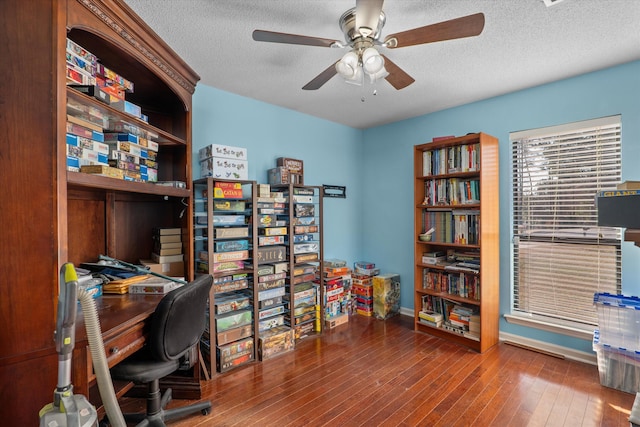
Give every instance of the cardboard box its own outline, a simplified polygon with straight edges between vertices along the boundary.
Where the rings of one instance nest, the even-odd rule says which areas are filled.
[[[303,175],[303,160],[281,157],[277,159],[276,163],[278,167],[279,166],[285,167],[289,172],[298,174]]]
[[[283,167],[278,167],[267,170],[267,174],[268,174],[267,178],[269,185],[280,185],[289,183],[289,173],[287,169]]]
[[[249,161],[216,157],[211,157],[200,161],[200,167],[201,171],[200,176],[202,178],[211,177],[225,179],[248,180],[248,162]]]
[[[180,262],[166,263],[162,264],[156,263],[152,260],[140,260],[141,265],[147,267],[151,272],[162,274],[171,277],[184,277],[184,262]]]
[[[260,334],[258,348],[258,353],[261,361],[289,351],[294,349],[295,345],[295,340],[294,331],[287,326],[277,326],[277,327],[264,331]]]
[[[212,157],[248,161],[247,149],[245,148],[226,145],[216,144],[211,144],[204,147],[199,150],[199,160],[201,161]]]
[[[349,319],[349,318],[348,314],[344,313],[334,317],[329,318],[325,320],[325,326],[327,329],[331,329],[335,328],[340,325],[348,323]]]
[[[373,277],[373,314],[376,318],[385,319],[399,313],[400,301],[400,278],[399,274],[386,274]]]

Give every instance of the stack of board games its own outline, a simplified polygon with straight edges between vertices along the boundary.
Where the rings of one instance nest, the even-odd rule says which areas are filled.
[[[386,319],[392,316],[399,314],[400,302],[400,278],[399,274],[382,274],[373,277],[373,317],[380,319]]]
[[[67,170],[71,171],[78,172],[84,167],[108,167],[109,146],[104,143],[104,134],[101,125],[97,123],[101,114],[96,110],[94,115],[89,116],[82,114],[77,115],[67,114],[66,137],[66,142]]]
[[[158,181],[158,167],[157,158],[159,146],[158,143],[149,139],[132,133],[122,132],[109,132],[105,132],[105,142],[109,147],[109,167],[122,170],[123,179],[132,181],[147,182],[154,182]]]
[[[375,264],[367,261],[358,261],[354,263],[353,282],[353,289],[356,299],[356,312],[357,314],[370,317],[373,316],[373,278],[379,274],[379,269],[375,267]]]
[[[325,259],[323,265],[323,270],[322,274],[324,285],[324,303],[325,327],[331,329],[348,322],[349,316],[352,312],[353,303],[352,296],[352,271],[347,265],[346,260],[332,259]]]
[[[66,65],[67,85],[84,94],[93,97],[115,109],[144,121],[148,123],[148,117],[142,113],[141,107],[131,102],[126,100],[126,93],[134,93],[134,83],[105,66],[98,58],[76,43],[67,38],[66,54]]]
[[[219,179],[248,180],[248,157],[246,148],[217,144],[211,144],[199,149],[200,174],[201,178],[211,177]]]
[[[67,170],[78,172],[82,166],[107,166],[108,150],[104,145],[104,139],[103,130],[105,119],[104,115],[98,108],[85,106],[83,107],[70,103],[67,108],[67,122],[66,126],[67,138],[66,144],[67,152]],[[80,85],[95,86],[97,60],[96,56],[68,38],[66,48],[66,63],[67,85],[74,87]]]
[[[97,57],[93,54],[71,40],[67,38],[66,43],[66,65],[67,85],[79,85],[96,86],[96,77]]]

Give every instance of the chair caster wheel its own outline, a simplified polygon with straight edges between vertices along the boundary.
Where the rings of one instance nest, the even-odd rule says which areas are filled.
[[[210,414],[211,412],[211,408],[205,408],[207,409],[202,409],[201,412],[203,416],[206,415]]]

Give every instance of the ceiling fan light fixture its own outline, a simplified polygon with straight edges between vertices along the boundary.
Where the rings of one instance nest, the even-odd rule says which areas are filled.
[[[363,51],[362,56],[362,61],[363,67],[366,73],[370,75],[375,75],[384,68],[384,59],[375,48],[369,47]]]
[[[370,79],[370,83],[372,84],[379,80],[386,78],[389,74],[389,73],[384,67],[376,73],[372,74],[368,74],[368,75]]]
[[[363,71],[361,67],[357,67],[354,74],[351,78],[345,78],[345,82],[352,85],[361,86],[363,85],[363,80],[364,75]]]
[[[343,56],[341,60],[336,63],[336,71],[342,76],[346,79],[350,79],[355,77],[358,70],[358,57],[356,53],[352,51],[350,51]]]

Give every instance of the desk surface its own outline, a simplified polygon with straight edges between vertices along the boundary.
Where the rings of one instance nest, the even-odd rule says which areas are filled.
[[[102,333],[103,340],[106,341],[124,332],[134,324],[144,322],[152,314],[163,295],[152,295],[134,294],[114,295],[108,294],[97,298],[95,302]],[[81,346],[86,346],[88,342],[84,320],[82,311],[79,306],[76,321],[76,347]]]

